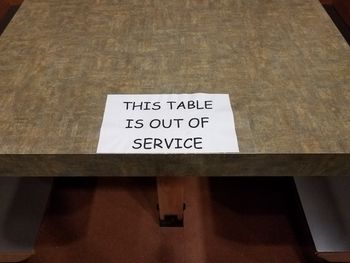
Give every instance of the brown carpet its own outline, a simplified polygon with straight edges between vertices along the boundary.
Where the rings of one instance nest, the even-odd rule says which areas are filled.
[[[184,228],[159,228],[156,207],[156,187],[154,178],[68,178],[56,180],[49,206],[40,231],[35,255],[26,263],[57,262],[121,262],[216,262],[268,263],[273,262],[322,262],[313,255],[312,244],[302,211],[291,178],[231,178],[186,178],[186,204]]]

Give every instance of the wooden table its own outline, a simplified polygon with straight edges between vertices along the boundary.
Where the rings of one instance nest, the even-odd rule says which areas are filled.
[[[0,176],[190,176],[304,176],[323,175],[332,176],[350,174],[350,49],[317,0],[218,0],[157,1],[57,0],[25,0],[13,20],[0,38]],[[229,93],[234,113],[240,153],[236,154],[146,155],[96,154],[96,150],[107,94],[178,93],[197,93]]]

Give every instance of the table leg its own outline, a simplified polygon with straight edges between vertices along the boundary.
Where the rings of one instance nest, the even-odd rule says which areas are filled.
[[[296,176],[294,178],[302,206],[306,217],[316,250],[316,255],[330,262],[350,262],[350,238],[349,234],[350,226],[350,211],[349,207],[350,193],[350,176],[310,176],[306,177]]]
[[[179,227],[183,226],[184,212],[184,177],[158,177],[157,181],[158,203],[160,226],[169,227]]]
[[[0,177],[0,262],[17,262],[22,261],[34,254],[34,246],[37,233],[39,229],[42,218],[44,214],[51,188],[52,180],[49,178],[26,178],[4,177]]]

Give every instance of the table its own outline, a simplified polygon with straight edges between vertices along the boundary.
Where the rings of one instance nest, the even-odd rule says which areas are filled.
[[[245,175],[268,161],[268,174],[290,174],[298,164],[307,170],[306,175],[319,166],[333,174],[343,173],[336,166],[350,167],[341,153],[349,153],[350,147],[350,95],[350,49],[317,0],[249,1],[141,1],[54,1],[26,0],[2,36],[0,43],[0,84],[1,92],[0,133],[1,175],[22,175],[25,170],[28,176],[41,175],[153,175],[158,162],[167,161],[161,165],[164,170],[172,170],[173,166],[184,161],[197,169],[211,171],[215,176],[230,173]],[[134,93],[183,93],[188,92],[229,93],[234,111],[240,154],[226,155],[204,155],[138,156],[112,155],[96,156],[96,148],[107,94]],[[188,165],[178,171],[179,174],[194,173]],[[220,163],[220,169],[211,169],[216,162]],[[245,168],[238,173],[237,162]],[[21,166],[14,165],[20,160]]]
[[[332,176],[349,174],[350,128],[350,49],[317,0],[273,0],[269,1],[243,0],[130,1],[94,0],[25,0],[13,20],[0,38],[0,106],[0,176],[174,176],[304,176],[323,175]],[[178,93],[229,93],[234,114],[240,154],[118,155],[109,154],[97,155],[96,149],[107,94]]]

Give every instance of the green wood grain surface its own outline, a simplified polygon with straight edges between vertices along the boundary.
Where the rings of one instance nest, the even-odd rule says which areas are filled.
[[[50,154],[51,163],[65,155],[82,162],[94,161],[107,94],[208,93],[229,93],[235,117],[240,153],[238,157],[221,157],[227,161],[232,161],[245,154],[252,154],[259,160],[280,154],[284,156],[284,169],[288,169],[288,157],[294,154],[316,156],[320,153],[325,154],[333,165],[339,161],[339,166],[350,168],[345,157],[350,153],[350,49],[317,0],[142,0],[26,0],[0,39],[0,159],[3,163],[0,174],[13,174],[16,169],[11,169],[23,154]],[[154,172],[156,160],[174,160],[177,165],[185,157],[146,157],[141,155],[131,161],[132,165],[147,165]],[[213,163],[210,156],[195,155],[188,159],[193,161],[195,167],[204,166],[218,162],[218,157],[213,154]],[[130,157],[106,155],[103,161],[115,161]],[[126,168],[119,175],[129,175]],[[80,154],[88,154],[89,158],[82,158]],[[306,158],[315,162],[318,158]],[[327,173],[339,173],[333,169]],[[42,171],[45,163],[40,163]],[[32,161],[40,159],[37,155]]]

